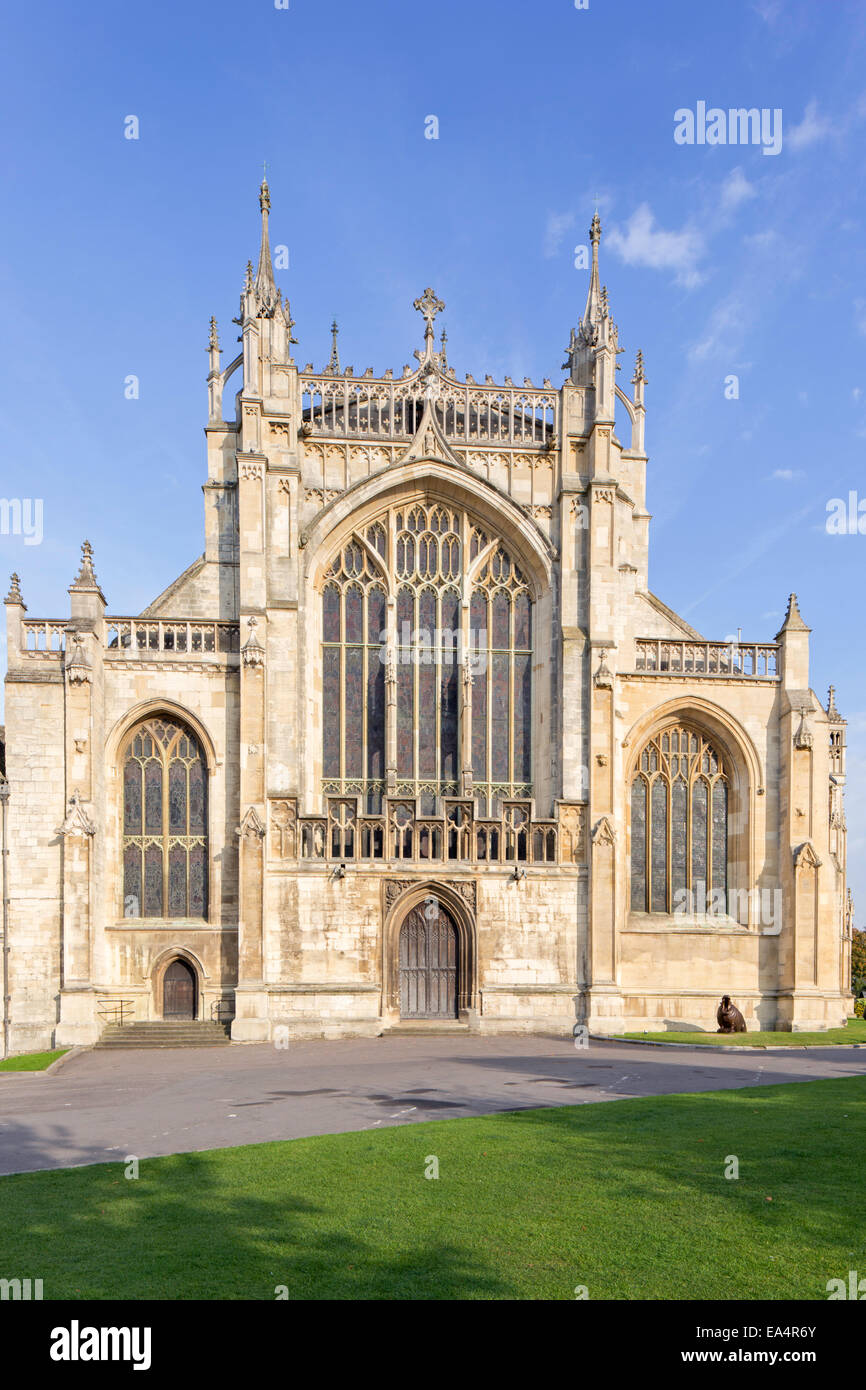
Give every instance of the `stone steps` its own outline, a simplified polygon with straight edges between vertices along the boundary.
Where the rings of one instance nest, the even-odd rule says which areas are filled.
[[[381,1036],[430,1036],[453,1035],[469,1035],[471,1031],[469,1024],[456,1021],[450,1022],[438,1022],[434,1020],[405,1020],[384,1030]]]
[[[155,1021],[133,1023],[125,1025],[108,1024],[96,1045],[97,1048],[186,1047],[197,1047],[229,1044],[230,1040],[226,1027],[222,1024],[209,1021]]]

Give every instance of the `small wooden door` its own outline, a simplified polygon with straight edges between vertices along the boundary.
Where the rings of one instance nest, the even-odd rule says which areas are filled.
[[[181,959],[172,962],[165,972],[163,986],[163,1019],[168,1020],[195,1020],[195,979],[191,968]]]
[[[410,910],[400,930],[399,963],[401,1018],[453,1019],[457,1017],[457,968],[458,946],[456,927],[446,910],[429,898],[426,903]]]

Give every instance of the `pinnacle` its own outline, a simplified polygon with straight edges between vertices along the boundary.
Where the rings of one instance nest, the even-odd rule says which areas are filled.
[[[89,541],[85,540],[81,546],[82,556],[80,568],[74,582],[75,588],[99,589],[98,581],[93,566],[93,550]]]
[[[785,620],[779,632],[790,631],[810,631],[802,618],[799,609],[797,597],[796,593],[790,593]]]

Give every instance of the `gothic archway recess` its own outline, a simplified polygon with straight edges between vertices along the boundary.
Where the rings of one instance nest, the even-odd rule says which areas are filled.
[[[383,886],[385,895],[385,919],[382,941],[383,952],[382,973],[384,984],[383,1011],[398,1018],[400,1010],[400,934],[403,923],[410,912],[417,907],[423,908],[432,902],[446,911],[456,931],[456,1001],[458,1018],[466,1018],[469,1011],[477,1009],[477,960],[474,882],[461,882],[450,885],[432,879],[411,881],[386,880]]]

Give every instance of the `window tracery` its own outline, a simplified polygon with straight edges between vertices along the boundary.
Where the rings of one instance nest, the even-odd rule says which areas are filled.
[[[122,755],[123,779],[123,873],[124,915],[130,917],[203,918],[207,910],[207,770],[203,751],[191,731],[177,721],[153,717],[140,724],[128,738]]]
[[[641,753],[631,787],[631,910],[658,913],[690,912],[719,914],[727,911],[729,775],[723,758],[701,732],[678,723],[653,737]]]
[[[462,772],[470,773],[479,816],[498,817],[503,799],[532,796],[531,743],[532,693],[532,596],[529,582],[503,543],[461,509],[426,500],[393,507],[351,537],[327,569],[322,589],[323,655],[323,793],[338,795],[358,794],[364,814],[380,814],[385,793],[415,800],[419,817],[438,815],[443,798],[462,795]],[[387,767],[390,730],[393,763]]]

